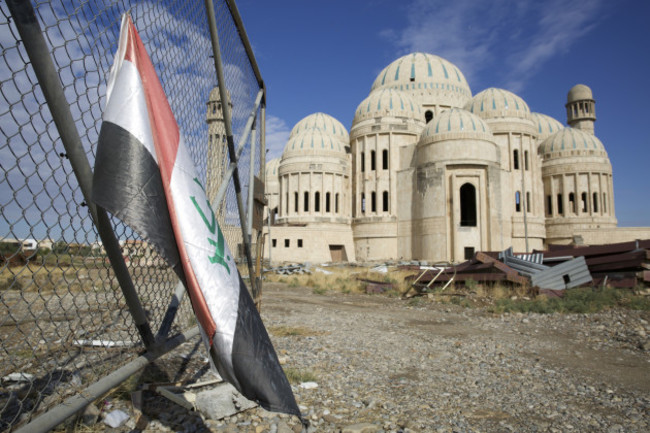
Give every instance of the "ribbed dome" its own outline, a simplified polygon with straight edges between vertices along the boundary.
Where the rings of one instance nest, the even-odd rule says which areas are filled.
[[[275,158],[266,162],[266,167],[265,171],[267,180],[273,178],[277,178],[278,174],[278,169],[280,162],[280,158]]]
[[[460,139],[469,138],[493,140],[492,132],[486,122],[477,116],[465,110],[453,108],[442,112],[428,124],[421,134],[421,142],[434,142],[447,139]]]
[[[333,135],[345,143],[349,143],[349,136],[347,131],[341,122],[329,115],[321,112],[317,112],[307,116],[298,122],[293,128],[290,134],[290,138],[307,130],[316,128],[327,134]]]
[[[560,152],[575,150],[589,151],[596,155],[606,155],[605,149],[601,141],[596,137],[583,131],[573,128],[565,128],[550,136],[543,141],[538,148],[538,152],[543,155],[550,155],[551,158],[558,157]]]
[[[527,104],[522,98],[511,92],[503,89],[495,88],[488,88],[475,95],[469,103],[464,108],[484,119],[488,119],[510,117],[514,117],[524,119],[530,119],[530,110]]]
[[[374,91],[365,99],[360,103],[355,113],[353,125],[357,124],[361,121],[378,117],[402,117],[420,119],[423,117],[421,108],[408,94],[394,89],[379,89]]]
[[[419,99],[421,104],[428,105],[445,105],[455,107],[462,107],[471,97],[471,90],[462,72],[450,62],[440,57],[431,54],[421,53],[412,53],[395,60],[380,72],[372,86],[372,90],[383,88],[391,88],[404,91]]]
[[[538,140],[543,140],[555,133],[564,128],[563,124],[557,120],[547,115],[541,113],[531,112],[531,119],[535,125],[535,129],[537,133]]]
[[[321,129],[313,127],[291,137],[286,144],[283,154],[283,158],[290,156],[294,156],[298,154],[333,156],[345,156],[345,144],[337,137],[329,133],[325,133]]]
[[[582,100],[593,100],[593,95],[591,89],[587,86],[582,84],[578,84],[573,86],[568,93],[567,98],[567,102],[569,103]]]

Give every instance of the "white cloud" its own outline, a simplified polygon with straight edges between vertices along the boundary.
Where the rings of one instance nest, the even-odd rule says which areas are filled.
[[[58,215],[67,216],[84,215],[84,209],[68,209],[69,202],[82,201],[65,199],[56,190],[66,190],[68,198],[79,193],[74,176],[70,172],[68,162],[59,156],[63,149],[39,88],[22,49],[16,48],[16,29],[6,21],[0,25],[0,41],[5,49],[0,60],[0,82],[3,88],[0,97],[0,144],[0,159],[4,176],[0,180],[0,205],[4,219],[0,225],[0,235],[7,234],[21,217],[41,226],[47,219],[47,226],[39,235],[58,236],[60,232],[76,236],[69,224],[56,224]],[[154,64],[157,68],[176,118],[200,172],[204,173],[208,133],[205,119],[207,98],[216,81],[210,39],[202,17],[203,6],[197,6],[198,14],[192,15],[189,10],[176,14],[154,1],[137,2],[131,10],[131,14]],[[101,114],[105,104],[106,80],[116,47],[119,29],[121,6],[110,7],[101,19],[89,21],[88,5],[76,6],[65,1],[56,5],[44,3],[36,8],[38,19],[52,53],[72,114],[91,165],[101,123]],[[233,43],[225,51],[225,74],[235,108],[233,118],[236,140],[249,114],[257,91],[255,78],[244,66],[232,63],[240,60],[244,54]],[[0,2],[3,16],[9,15],[6,5]],[[29,231],[29,226],[20,225],[22,231]],[[243,163],[247,164],[251,156],[245,157]],[[48,223],[54,214],[54,223]]]
[[[266,115],[266,147],[269,151],[267,155],[267,161],[271,160],[271,159],[280,157],[288,140],[291,129],[283,119],[272,115]]]
[[[387,29],[380,34],[395,44],[400,54],[418,51],[428,52],[445,58],[457,65],[463,72],[471,85],[498,85],[516,92],[521,90],[527,82],[543,64],[554,56],[566,52],[572,44],[597,26],[599,17],[605,6],[604,0],[578,0],[571,2],[560,0],[550,0],[542,2],[515,0],[495,0],[487,2],[478,2],[471,0],[442,1],[414,0],[408,9],[407,24],[403,29]],[[479,77],[486,70],[499,71],[500,83],[481,83]]]

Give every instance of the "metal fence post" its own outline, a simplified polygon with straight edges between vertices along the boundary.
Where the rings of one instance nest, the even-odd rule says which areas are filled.
[[[206,11],[211,38],[213,55],[216,70],[220,96],[222,101],[228,101],[228,96],[223,71],[223,67],[220,48],[213,3],[212,0],[205,0]],[[256,298],[258,292],[255,284],[253,264],[250,243],[249,234],[246,226],[246,222],[241,194],[241,184],[237,167],[235,165],[233,179],[239,213],[240,223],[244,242],[244,249],[247,262],[253,298]],[[222,106],[227,143],[231,164],[238,164],[234,143],[230,110],[228,104],[223,103]]]
[[[62,88],[61,82],[52,60],[51,55],[32,6],[29,0],[7,0],[8,6],[26,50],[67,154],[77,179],[86,203],[122,290],[131,314],[136,324],[142,340],[146,347],[153,345],[154,341],[153,334],[121,253],[120,245],[115,235],[109,218],[105,210],[96,206],[90,199],[92,187],[92,171]]]

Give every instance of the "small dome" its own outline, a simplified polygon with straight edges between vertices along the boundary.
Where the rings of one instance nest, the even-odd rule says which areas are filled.
[[[274,178],[277,178],[278,174],[278,169],[280,162],[280,158],[275,158],[266,162],[266,165],[265,172],[267,180]]]
[[[488,119],[508,117],[514,117],[524,119],[530,119],[530,109],[524,100],[517,95],[507,90],[496,88],[488,88],[475,95],[470,102],[465,105],[466,110],[484,119]]]
[[[568,93],[567,98],[567,102],[569,103],[582,100],[593,100],[593,95],[591,89],[587,86],[582,84],[578,84],[573,86]]]
[[[473,114],[463,109],[452,108],[441,112],[438,116],[428,123],[421,135],[421,141],[432,142],[448,139],[456,139],[473,138],[493,141],[492,131],[485,121]]]
[[[292,155],[302,154],[311,155],[336,156],[346,156],[345,144],[337,137],[329,133],[325,133],[320,129],[315,127],[310,129],[307,129],[290,137],[285,147],[283,154],[283,158]]]
[[[349,143],[349,136],[347,130],[340,121],[329,115],[324,113],[318,112],[307,116],[298,122],[293,128],[290,134],[290,138],[307,130],[316,128],[325,133],[331,134],[339,139],[345,144]]]
[[[594,136],[581,130],[570,128],[564,128],[544,140],[539,146],[538,151],[541,155],[551,155],[551,157],[557,157],[560,152],[576,150],[588,151],[591,153],[599,155],[606,154],[605,148],[600,140]]]
[[[531,112],[531,119],[535,125],[535,129],[537,133],[538,140],[542,140],[564,128],[563,124],[557,120],[547,115],[541,113]]]
[[[440,57],[431,54],[415,52],[399,58],[391,63],[379,73],[372,86],[372,90],[384,88],[390,88],[408,92],[423,105],[437,105],[461,107],[471,98],[471,90],[462,72],[450,62]]]
[[[364,120],[380,117],[402,117],[419,119],[423,117],[421,107],[406,93],[392,89],[380,89],[374,91],[365,99],[360,103],[355,113],[353,124],[354,125]]]

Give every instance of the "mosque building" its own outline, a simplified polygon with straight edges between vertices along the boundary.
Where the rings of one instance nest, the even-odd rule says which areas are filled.
[[[450,62],[433,54],[413,53],[395,60],[379,73],[368,96],[357,106],[349,132],[339,121],[324,113],[310,114],[294,126],[281,157],[267,162],[265,177],[269,214],[267,241],[273,262],[291,261],[308,262],[393,260],[464,261],[479,251],[497,251],[512,247],[518,252],[542,250],[553,244],[602,244],[650,237],[650,228],[618,228],[615,214],[612,169],[604,144],[595,136],[595,100],[589,87],[579,84],[569,90],[566,106],[568,127],[544,114],[531,112],[525,100],[505,89],[489,88],[473,95],[463,73]]]

